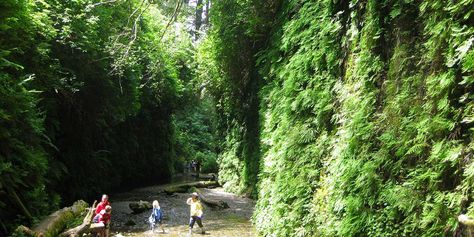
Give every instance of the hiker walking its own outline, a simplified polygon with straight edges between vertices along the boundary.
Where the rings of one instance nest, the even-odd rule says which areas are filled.
[[[204,234],[206,233],[202,224],[203,208],[201,202],[200,202],[198,193],[194,192],[193,192],[191,197],[187,199],[187,204],[190,205],[190,220],[189,225],[190,229],[189,230],[189,234],[192,235],[192,230],[195,223],[196,222],[201,229],[201,233]]]
[[[152,204],[153,208],[152,212],[149,218],[150,225],[150,229],[151,229],[153,234],[156,223],[157,225],[158,223],[163,233],[165,233],[165,230],[162,223],[163,215],[163,213],[160,206],[158,201],[156,200],[154,200]]]

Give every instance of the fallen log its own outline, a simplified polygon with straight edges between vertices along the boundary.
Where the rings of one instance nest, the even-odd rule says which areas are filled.
[[[80,225],[76,227],[70,229],[60,234],[61,237],[76,237],[80,236],[84,233],[88,232],[90,228],[91,223],[94,216],[97,200],[96,202],[95,200],[91,208],[90,207],[86,215],[83,220],[83,223]]]
[[[190,175],[198,179],[204,180],[217,181],[217,175],[213,173],[210,173],[206,174],[192,174]]]
[[[225,201],[221,200],[217,200],[208,198],[202,195],[200,195],[199,199],[205,204],[210,207],[213,208],[224,209],[229,208],[229,206]]]
[[[200,188],[209,188],[218,187],[221,185],[216,181],[200,181],[198,182],[192,183],[193,185],[193,187]]]
[[[57,236],[65,228],[67,223],[72,220],[75,216],[80,215],[81,212],[87,208],[87,203],[81,200],[76,202],[70,207],[66,207],[59,210],[53,213],[44,219],[37,225],[31,229],[25,226],[21,226],[16,229],[15,233],[38,237],[43,236]]]
[[[175,193],[187,193],[189,189],[193,187],[198,188],[209,188],[216,187],[220,186],[218,182],[216,181],[197,181],[199,182],[184,183],[182,184],[172,185],[164,189],[164,192],[169,195],[171,195]]]

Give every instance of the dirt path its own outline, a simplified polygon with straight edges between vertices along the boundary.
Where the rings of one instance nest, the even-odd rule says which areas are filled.
[[[186,200],[190,195],[178,193],[171,195],[164,194],[163,189],[168,185],[161,185],[137,189],[127,192],[114,195],[109,198],[113,207],[112,215],[111,236],[129,236],[133,237],[146,236],[184,236],[189,236],[188,232],[189,208],[186,204]],[[250,218],[255,204],[253,200],[236,196],[232,194],[224,192],[220,187],[213,189],[200,189],[200,193],[206,197],[220,199],[228,203],[230,208],[222,210],[210,208],[204,205],[204,214],[203,223],[207,233],[205,236],[228,237],[255,237],[256,235],[253,227],[250,222]],[[162,234],[159,228],[155,229],[155,234],[150,232],[147,220],[152,210],[137,214],[133,214],[127,205],[131,202],[142,200],[151,202],[155,199],[159,201],[160,205],[164,212],[164,225],[166,233]],[[196,223],[193,236],[202,236]]]

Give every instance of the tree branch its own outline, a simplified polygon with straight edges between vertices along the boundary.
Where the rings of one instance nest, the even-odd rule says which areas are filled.
[[[88,5],[86,8],[86,9],[90,10],[98,6],[107,4],[114,3],[120,0],[110,0],[108,1],[100,2]]]
[[[182,0],[177,0],[177,3],[174,11],[170,19],[164,29],[162,34],[159,39],[159,41],[155,44],[160,44],[166,33],[171,24],[176,20],[180,10],[182,6]],[[145,76],[149,78],[146,81],[140,85],[140,88],[142,88],[148,84],[152,77],[150,77],[150,72],[148,72]],[[150,70],[151,71],[159,62],[158,60],[151,65]],[[152,47],[150,51],[154,51],[156,49],[156,45],[153,47]]]
[[[174,11],[172,16],[168,22],[160,38],[159,42],[161,42],[161,41],[165,34],[167,30],[171,24],[176,18],[179,11],[182,5],[182,0],[178,0],[177,3],[177,4]]]

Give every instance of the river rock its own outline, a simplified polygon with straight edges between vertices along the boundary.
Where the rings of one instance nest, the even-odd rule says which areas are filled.
[[[146,201],[143,201],[141,200],[137,202],[133,202],[129,203],[129,208],[136,214],[141,213],[147,210],[152,209],[152,204],[150,202]]]

